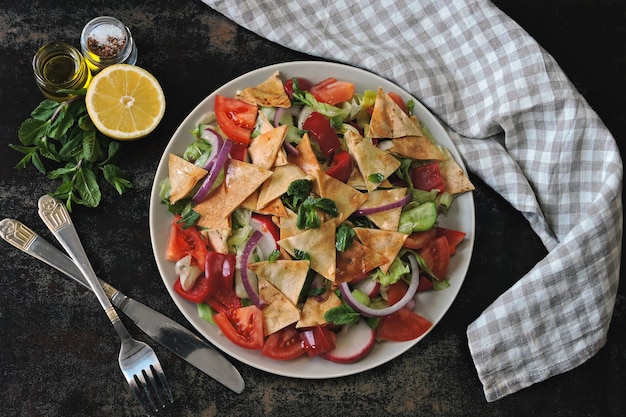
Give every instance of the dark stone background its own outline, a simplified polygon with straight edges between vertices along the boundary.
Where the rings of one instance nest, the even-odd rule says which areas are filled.
[[[76,208],[73,215],[96,271],[106,271],[106,279],[123,291],[189,327],[161,283],[152,254],[148,226],[148,199],[158,161],[173,131],[195,105],[218,86],[252,69],[279,62],[312,58],[269,42],[235,25],[199,1],[118,0],[49,2],[2,0],[0,14],[0,216],[17,218],[53,242],[36,213],[38,197],[51,190],[51,183],[32,169],[21,171],[12,169],[21,157],[6,145],[18,142],[16,130],[42,98],[33,81],[30,60],[39,46],[55,39],[77,44],[82,26],[94,16],[110,14],[119,18],[131,28],[139,47],[139,64],[154,73],[166,92],[168,109],[160,126],[148,139],[125,144],[120,166],[131,175],[135,188],[120,197],[112,189],[104,188],[103,203],[96,209]],[[526,273],[546,253],[523,217],[474,176],[476,186],[476,245],[468,276],[453,307],[426,340],[388,364],[359,375],[324,381],[296,380],[271,375],[234,361],[248,385],[243,394],[235,395],[129,326],[133,335],[154,345],[174,391],[175,403],[160,414],[168,416],[261,415],[342,416],[398,415],[453,416],[549,415],[554,416],[617,416],[626,414],[626,352],[624,284],[620,288],[606,347],[582,366],[492,403],[486,402],[467,348],[465,328],[499,295]],[[140,410],[117,366],[119,341],[91,294],[55,271],[5,244],[0,255],[0,416],[136,416]],[[495,2],[548,50],[612,131],[623,153],[626,130],[626,2],[615,0],[516,0]]]

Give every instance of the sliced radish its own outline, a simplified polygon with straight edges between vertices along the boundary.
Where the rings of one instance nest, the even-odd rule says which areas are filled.
[[[361,320],[356,324],[348,326],[343,326],[342,330],[337,334],[336,347],[332,351],[321,354],[320,356],[330,361],[338,363],[347,364],[357,362],[369,353],[375,345],[376,337],[375,331],[368,326],[364,320]]]

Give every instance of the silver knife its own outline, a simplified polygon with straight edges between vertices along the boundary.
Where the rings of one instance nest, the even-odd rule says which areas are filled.
[[[101,280],[102,285],[113,305],[122,311],[142,330],[154,340],[197,368],[236,393],[244,392],[245,384],[238,370],[223,356],[196,335],[175,321],[143,304],[125,295],[107,283]],[[48,264],[89,289],[89,285],[84,279],[82,274],[71,258],[20,222],[14,219],[6,218],[0,221],[0,236],[6,241],[22,251]]]

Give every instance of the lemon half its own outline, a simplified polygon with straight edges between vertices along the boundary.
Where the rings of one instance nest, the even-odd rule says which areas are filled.
[[[146,70],[137,66],[125,64],[116,64],[105,68],[94,77],[88,87],[85,100],[88,113],[96,128],[105,135],[112,138],[122,140],[133,140],[141,138],[147,135],[155,129],[163,117],[165,110],[165,98],[162,88],[154,76]]]

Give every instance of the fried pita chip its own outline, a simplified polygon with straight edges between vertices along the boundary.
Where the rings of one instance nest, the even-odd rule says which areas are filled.
[[[252,163],[266,169],[270,169],[274,166],[278,153],[282,146],[288,127],[287,125],[282,125],[265,132],[253,139],[248,147],[248,152],[251,159]]]
[[[337,252],[337,268],[336,272],[335,285],[339,285],[344,282],[350,282],[363,276],[377,267],[385,264],[389,262],[387,257],[380,253],[355,240],[347,250],[342,252],[340,251]]]
[[[266,304],[266,306],[263,310],[264,330],[264,335],[267,336],[287,326],[300,320],[301,312],[294,304],[290,302],[284,294],[262,277],[258,277],[259,287],[259,294]]]
[[[453,195],[473,190],[476,189],[465,173],[448,150],[444,149],[446,160],[439,163],[441,175],[445,185],[445,191]]]
[[[287,208],[286,207],[287,216],[281,217],[279,221],[280,235],[280,240],[293,236],[301,232],[297,226],[297,215],[298,214]]]
[[[275,126],[268,120],[266,116],[263,112],[259,110],[258,113],[258,117],[261,121],[260,125],[259,130],[261,134],[265,133],[275,128]]]
[[[368,136],[374,138],[397,138],[405,136],[423,136],[418,123],[410,118],[394,101],[382,88],[379,88],[373,109],[369,129]]]
[[[406,157],[418,160],[429,160],[440,161],[446,158],[437,145],[432,142],[425,136],[407,136],[399,138],[391,139],[392,145],[388,151],[397,156]]]
[[[306,260],[277,260],[273,262],[263,261],[250,264],[247,267],[254,272],[258,277],[266,280],[279,290],[292,304],[297,305],[299,297],[306,280],[310,265],[310,262]]]
[[[208,174],[208,171],[174,154],[170,154],[168,163],[170,188],[170,203],[173,204],[189,195],[197,183]]]
[[[338,296],[334,292],[329,290],[323,296],[321,302],[318,297],[308,297],[302,309],[301,319],[296,323],[296,328],[301,328],[314,327],[314,326],[326,324],[326,320],[324,318],[325,313],[331,309],[340,306],[342,303]]]
[[[194,209],[200,216],[196,223],[200,228],[213,229],[231,229],[231,223],[230,214],[226,212],[229,208],[224,204],[225,200],[220,197],[226,194],[224,182],[219,187],[215,190],[201,203],[195,206]]]
[[[344,136],[349,152],[354,158],[365,182],[366,187],[368,191],[372,191],[378,187],[386,179],[400,167],[401,162],[389,153],[378,148],[369,140],[364,138],[360,135],[352,130],[347,130]]]
[[[335,281],[336,267],[335,228],[335,222],[331,220],[324,223],[318,228],[314,229],[308,229],[296,235],[283,239],[279,240],[278,244],[287,251],[290,255],[295,256],[295,251],[300,250],[308,253],[311,261],[311,268],[318,273],[331,281]]]
[[[380,269],[385,273],[388,271],[393,261],[401,249],[408,235],[399,232],[376,229],[358,227],[354,229],[356,235],[363,245],[384,256],[388,261],[384,264],[380,265]]]
[[[257,189],[239,206],[253,212],[265,215],[271,215],[280,217],[284,217],[288,215],[287,210],[280,198],[275,199],[269,203],[261,209],[257,209],[257,205],[259,193]]]
[[[208,240],[208,241],[213,251],[220,253],[227,254],[229,253],[229,249],[227,241],[231,233],[231,228],[225,228],[223,229],[204,229],[199,232]]]
[[[194,207],[194,210],[200,214],[198,225],[202,227],[213,228],[224,228],[225,224],[230,227],[229,215],[242,203],[267,179],[272,175],[272,171],[257,166],[252,164],[232,159],[230,159],[226,167],[224,182],[215,190],[202,202]]]
[[[368,194],[359,191],[337,179],[321,171],[317,171],[316,181],[320,196],[326,198],[332,199],[336,204],[339,212],[339,216],[335,218],[337,225],[344,221],[361,206],[368,198]]]
[[[394,188],[396,189],[380,190],[375,190],[369,193],[369,199],[359,208],[365,208],[378,207],[395,202],[403,198],[406,194],[406,188]],[[397,231],[402,207],[399,207],[388,210],[367,215],[367,216],[375,225],[384,230]]]
[[[266,107],[280,107],[287,108],[291,106],[291,101],[286,93],[278,71],[276,71],[267,79],[255,87],[249,87],[236,93],[236,98],[248,103]]]
[[[316,172],[321,170],[319,162],[312,148],[308,133],[305,133],[296,148],[298,151],[298,155],[288,155],[289,162],[298,166],[306,173],[311,176],[314,176]]]
[[[257,205],[258,210],[262,209],[274,200],[281,197],[285,193],[292,182],[298,179],[307,178],[307,174],[294,164],[288,164],[281,166],[275,167],[272,176],[262,184],[259,194]]]

